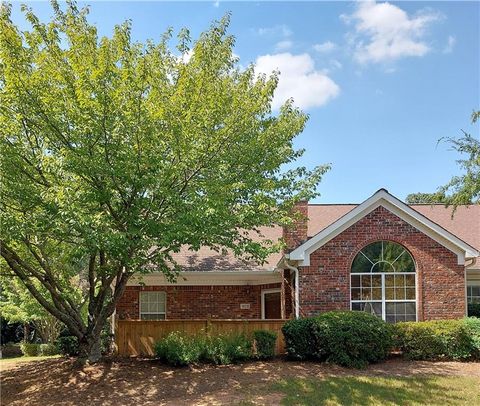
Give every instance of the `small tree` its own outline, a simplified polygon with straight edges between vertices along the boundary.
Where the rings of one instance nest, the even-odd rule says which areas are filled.
[[[316,196],[316,186],[327,167],[290,169],[303,152],[293,148],[293,140],[304,128],[307,116],[287,101],[277,115],[272,114],[271,103],[279,77],[255,77],[253,65],[241,71],[232,52],[234,37],[227,35],[228,15],[203,33],[192,47],[187,29],[179,33],[177,51],[170,50],[171,29],[158,41],[132,42],[130,22],[116,26],[112,38],[98,37],[96,27],[87,22],[88,9],[78,10],[73,2],[69,2],[65,12],[53,1],[54,18],[47,24],[40,22],[29,8],[24,8],[31,31],[20,31],[10,19],[11,7],[3,5],[0,17],[0,140],[3,179],[0,198],[1,250],[5,268],[19,278],[34,298],[78,338],[81,358],[94,361],[100,358],[100,332],[133,274],[159,271],[174,279],[178,271],[171,254],[187,244],[194,251],[205,245],[217,251],[229,249],[236,255],[261,262],[279,246],[270,241],[258,242],[252,238],[258,227],[289,223],[294,202]],[[71,280],[79,276],[85,283],[86,295],[78,301]],[[83,318],[80,310],[84,299],[88,316]]]

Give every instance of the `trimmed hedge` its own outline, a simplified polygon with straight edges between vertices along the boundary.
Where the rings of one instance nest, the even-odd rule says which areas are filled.
[[[24,356],[30,356],[28,357],[36,356],[40,355],[40,344],[30,343],[26,343],[24,342],[20,344],[20,348]]]
[[[480,358],[480,319],[476,318],[466,318],[458,320],[440,320],[420,322],[413,322],[397,323],[394,327],[394,333],[396,344],[406,358],[414,360],[471,360]]]
[[[364,312],[352,311],[334,311],[325,313],[313,318],[300,319],[287,322],[282,329],[285,338],[287,354],[290,358],[301,359],[312,359],[329,362],[348,367],[362,368],[371,363],[384,360],[390,352],[393,345],[391,326],[375,316]]]
[[[468,306],[468,316],[471,317],[475,317],[480,318],[480,303],[469,303]]]
[[[275,345],[277,338],[277,334],[274,332],[266,330],[258,330],[253,332],[256,350],[256,357],[260,359],[269,359],[274,357],[275,353]]]

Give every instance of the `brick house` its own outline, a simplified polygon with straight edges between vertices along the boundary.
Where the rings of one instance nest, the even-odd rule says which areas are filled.
[[[223,255],[204,247],[195,252],[186,247],[174,257],[183,270],[176,283],[171,283],[161,274],[151,274],[132,279],[117,306],[116,315],[121,319],[273,319],[309,316],[333,309],[350,309],[367,311],[390,322],[464,317],[467,311],[467,301],[480,302],[480,206],[458,206],[452,218],[452,208],[446,208],[442,205],[406,205],[385,190],[381,189],[361,204],[331,205],[301,203],[296,207],[304,216],[289,230],[276,227],[262,229],[264,238],[275,240],[283,238],[289,248],[285,252],[271,255],[265,264],[261,265],[242,261],[229,254]]]

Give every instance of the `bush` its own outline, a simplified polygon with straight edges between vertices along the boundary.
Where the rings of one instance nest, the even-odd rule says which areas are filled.
[[[200,341],[202,349],[201,359],[203,362],[212,363],[218,365],[225,365],[242,361],[250,358],[252,353],[252,342],[248,337],[242,334],[233,334],[225,336],[223,335],[213,336],[209,336]]]
[[[3,358],[18,357],[23,355],[20,346],[20,344],[14,343],[8,343],[1,346],[1,357]]]
[[[202,353],[202,348],[201,341],[197,338],[188,336],[179,332],[171,332],[166,338],[156,343],[154,350],[157,357],[169,364],[175,366],[184,366],[198,362]]]
[[[316,345],[314,341],[313,328],[314,318],[304,318],[300,319],[294,319],[287,322],[283,325],[282,330],[285,340],[286,351],[289,358],[300,360],[312,359],[315,358],[315,349]]]
[[[361,368],[372,362],[377,362],[385,359],[392,348],[392,330],[390,325],[378,318],[365,312],[349,311],[332,311],[313,318],[294,320],[287,322],[282,329],[285,338],[287,354],[292,358],[301,359],[313,359],[335,363],[344,366]]]
[[[413,322],[399,323],[394,326],[397,345],[406,358],[414,360],[466,360],[479,358],[480,352],[480,321],[476,318],[467,318],[458,320],[440,320],[421,322]]]
[[[253,333],[256,349],[256,354],[257,358],[262,359],[268,359],[274,357],[275,353],[275,346],[277,335],[275,332],[264,330],[258,330]]]
[[[318,316],[313,324],[316,349],[316,355],[318,359],[348,367],[363,368],[368,364],[381,361],[387,358],[392,348],[393,343],[391,326],[374,315],[358,311],[333,311]]]
[[[69,356],[78,356],[79,352],[79,347],[78,338],[75,336],[66,335],[58,338],[57,343],[57,347],[59,351],[62,355]]]
[[[37,356],[40,354],[40,346],[39,344],[29,343],[25,343],[25,342],[20,344],[20,347],[22,352],[24,356],[30,356],[28,357]]]
[[[226,351],[227,357],[231,359],[231,363],[235,363],[239,362],[244,361],[251,358],[252,354],[252,340],[243,334],[236,334],[225,337],[226,345]]]
[[[480,303],[469,303],[468,306],[468,316],[471,317],[475,317],[480,318]]]
[[[59,353],[58,347],[55,344],[49,343],[45,344],[40,344],[39,347],[39,355],[44,356],[48,356],[55,355]]]

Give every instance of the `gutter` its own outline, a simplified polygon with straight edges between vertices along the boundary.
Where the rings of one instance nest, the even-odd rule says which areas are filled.
[[[287,268],[294,272],[295,278],[295,299],[294,297],[295,305],[295,319],[299,319],[300,315],[299,308],[299,272],[298,268],[290,264],[289,264],[287,256],[285,256],[283,263]]]

